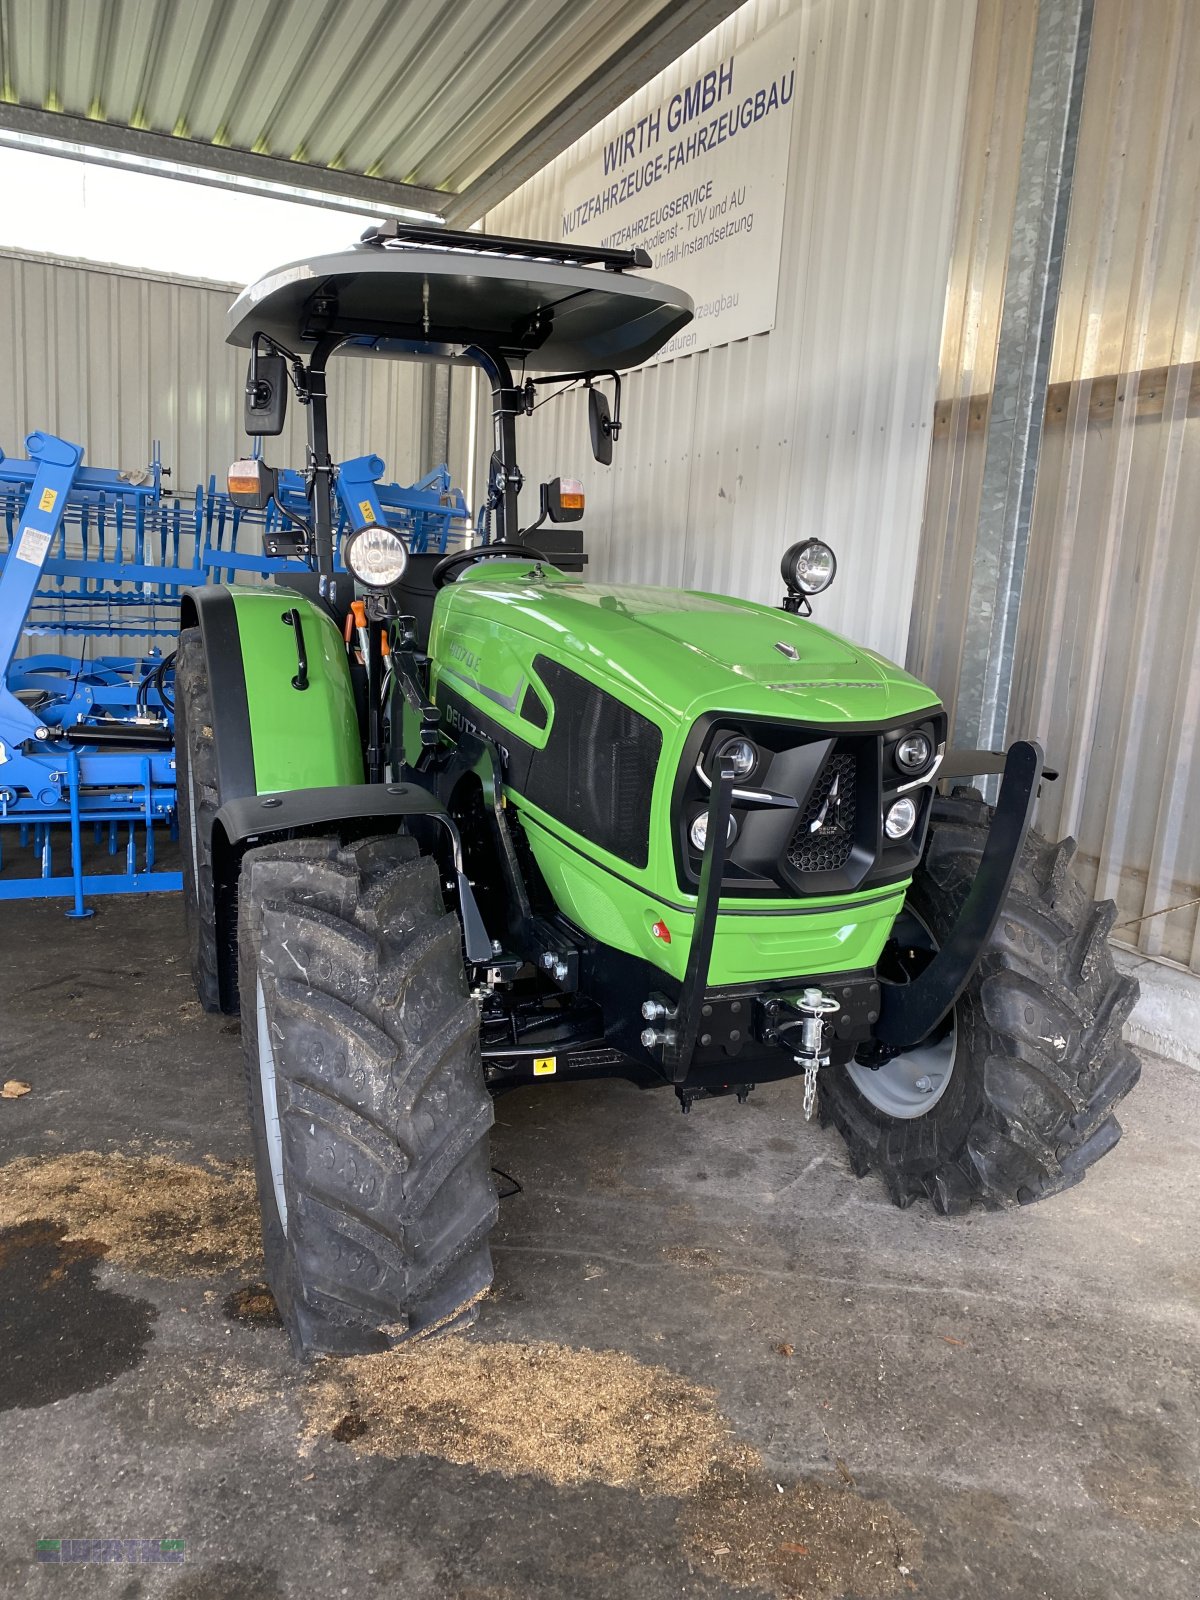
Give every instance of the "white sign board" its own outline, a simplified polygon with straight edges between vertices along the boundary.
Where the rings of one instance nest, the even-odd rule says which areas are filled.
[[[767,31],[699,73],[695,80],[661,99],[634,122],[607,128],[599,148],[568,172],[564,184],[561,236],[564,241],[648,251],[655,275],[686,290],[695,301],[696,319],[667,344],[655,360],[695,352],[771,329],[774,325],[795,82],[796,27],[792,19]]]

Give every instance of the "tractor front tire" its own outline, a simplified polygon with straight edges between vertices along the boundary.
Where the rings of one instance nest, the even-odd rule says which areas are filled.
[[[458,919],[444,910],[438,866],[407,837],[390,836],[341,845],[335,837],[278,842],[246,852],[238,906],[242,1025],[267,1276],[297,1355],[370,1353],[466,1319],[493,1278],[487,1239],[498,1213],[487,1139],[494,1112],[481,1070],[478,1009],[467,991]]]
[[[878,1169],[899,1207],[927,1194],[940,1212],[959,1213],[976,1201],[992,1208],[1031,1203],[1070,1187],[1119,1141],[1121,1129],[1112,1110],[1138,1080],[1141,1063],[1122,1038],[1122,1025],[1139,993],[1135,980],[1117,975],[1108,943],[1116,907],[1090,900],[1069,869],[1074,840],[1051,844],[1031,831],[995,930],[953,1014],[952,1070],[942,1096],[922,1116],[890,1116],[855,1086],[854,1075],[870,1087],[862,1069],[832,1068],[820,1074],[822,1121],[832,1121],[844,1135],[857,1176]],[[939,945],[947,938],[977,871],[993,814],[977,790],[961,789],[935,801],[928,845],[906,903]]]
[[[190,962],[197,995],[205,1010],[218,1013],[221,1008],[211,846],[212,824],[220,805],[211,694],[202,637],[199,627],[188,627],[180,632],[175,665],[175,723],[177,802],[182,863],[184,911]]]

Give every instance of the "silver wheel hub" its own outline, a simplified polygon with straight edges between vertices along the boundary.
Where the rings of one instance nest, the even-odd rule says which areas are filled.
[[[927,1114],[941,1099],[949,1085],[953,1073],[957,1047],[957,1020],[953,1010],[946,1031],[929,1042],[908,1049],[875,1068],[852,1060],[845,1069],[857,1090],[869,1103],[886,1115],[899,1120],[912,1120]],[[908,940],[936,952],[937,942],[924,922],[909,906],[900,914],[907,925]]]
[[[949,1031],[936,1043],[914,1047],[875,1069],[852,1060],[845,1069],[859,1092],[875,1107],[893,1118],[908,1120],[922,1116],[931,1110],[943,1096],[952,1076],[957,1038],[957,1025],[953,1022]]]

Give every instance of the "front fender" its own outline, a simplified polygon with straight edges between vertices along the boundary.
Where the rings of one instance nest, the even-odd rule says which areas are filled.
[[[273,585],[259,589],[216,586],[184,591],[181,624],[201,627],[212,699],[219,789],[221,804],[249,795],[361,784],[365,781],[362,742],[345,644],[332,617],[319,605],[286,588]],[[297,638],[289,613],[298,612],[307,658],[307,687],[297,688]]]

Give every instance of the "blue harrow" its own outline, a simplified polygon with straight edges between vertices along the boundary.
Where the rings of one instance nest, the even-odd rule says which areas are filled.
[[[0,457],[0,867],[12,832],[34,868],[23,876],[0,871],[0,900],[70,897],[69,917],[89,916],[86,896],[179,889],[182,875],[156,866],[156,830],[176,838],[172,647],[182,589],[214,582],[261,582],[296,566],[294,559],[264,553],[287,522],[274,501],[264,513],[236,507],[214,477],[190,499],[165,493],[157,450],[147,472],[134,475],[83,466],[83,448],[51,435],[34,432],[27,441],[28,461]],[[446,552],[468,541],[471,513],[443,465],[412,486],[382,483],[385,463],[373,454],[343,462],[338,467],[336,548],[351,525],[351,509],[370,498],[376,515],[401,531],[413,552]],[[308,510],[303,475],[282,471],[279,496],[287,509],[302,515]],[[41,636],[80,641],[78,653],[19,654],[23,640]],[[92,655],[93,642],[102,638],[138,643],[138,650],[121,655]],[[95,871],[92,858],[105,850],[123,858],[123,870]],[[55,841],[66,829],[70,873],[55,866]]]

